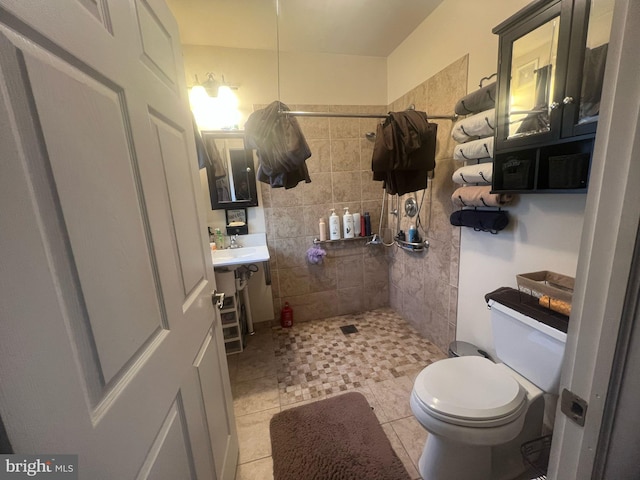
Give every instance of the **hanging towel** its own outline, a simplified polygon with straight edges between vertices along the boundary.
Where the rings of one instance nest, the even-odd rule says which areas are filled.
[[[604,73],[608,48],[608,44],[604,44],[592,49],[586,48],[583,73],[582,92],[580,102],[580,111],[579,124],[585,123],[593,120],[599,113],[600,102],[604,78]]]
[[[470,165],[459,168],[453,173],[452,178],[453,182],[459,184],[477,184],[475,183],[489,184],[492,182],[493,166],[493,162],[487,162],[485,163],[481,163],[474,165]]]
[[[494,137],[488,137],[456,145],[454,152],[454,160],[468,160],[483,159],[489,157],[493,157]]]
[[[289,107],[275,100],[264,109],[257,110],[250,115],[245,124],[245,141],[248,146],[257,150],[259,162],[257,177],[259,181],[270,184],[272,188],[282,188],[289,189],[295,187],[299,182],[303,181],[307,183],[311,182],[305,160],[311,156],[311,152],[304,136],[295,117],[278,113],[282,111],[289,111]]]
[[[458,143],[462,143],[484,137],[492,136],[494,134],[495,126],[495,109],[491,109],[465,118],[455,123],[453,127],[451,135]]]
[[[458,208],[467,207],[501,207],[509,204],[513,201],[513,196],[509,194],[490,194],[491,186],[464,186],[455,190],[451,197],[453,205]]]
[[[216,145],[215,140],[212,136],[207,136],[203,141],[203,145],[210,160],[210,165],[211,163],[214,178],[216,179],[227,178],[227,171],[218,149]]]
[[[403,112],[390,112],[384,123],[378,125],[372,160],[373,180],[384,182],[384,187],[389,194],[403,194],[420,190],[427,189],[427,173],[435,169],[435,159],[437,124],[428,122],[425,112],[408,110]]]
[[[207,152],[199,129],[195,120],[195,117],[192,112],[192,124],[194,133],[199,170],[207,167],[207,166],[211,167],[212,163],[211,159]]]
[[[527,135],[533,133],[550,131],[549,107],[551,91],[551,82],[550,77],[552,74],[551,65],[546,65],[535,70],[536,79],[535,94],[535,103],[533,108],[527,116],[522,121],[515,134]]]
[[[455,106],[455,113],[459,115],[465,115],[478,113],[495,107],[496,89],[496,81],[465,96],[458,101]]]

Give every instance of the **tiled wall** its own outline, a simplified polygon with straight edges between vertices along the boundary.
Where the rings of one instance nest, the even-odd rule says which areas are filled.
[[[390,306],[405,318],[426,338],[447,352],[449,342],[455,339],[457,310],[460,228],[450,225],[449,217],[453,210],[450,198],[455,188],[451,178],[453,171],[460,166],[452,158],[455,144],[450,135],[453,122],[446,120],[433,120],[438,126],[435,175],[427,188],[420,216],[424,229],[419,234],[430,241],[430,248],[424,253],[416,254],[397,249],[389,249],[390,265]],[[412,103],[417,109],[433,114],[449,115],[454,113],[454,107],[457,100],[466,94],[468,58],[465,56],[392,103],[390,111],[402,110]],[[415,194],[401,196],[399,209],[402,214],[400,228],[406,232],[410,224],[417,222],[403,215],[405,199]],[[415,196],[420,204],[423,192],[417,192]],[[390,225],[395,226],[395,217],[389,216]]]
[[[423,199],[422,192],[402,196],[399,202],[400,228],[406,231],[415,220],[403,215],[405,199],[413,195],[422,206],[420,216],[422,224],[421,236],[429,240],[431,246],[425,253],[413,254],[393,247],[365,246],[363,240],[324,245],[327,253],[323,266],[308,265],[305,253],[318,233],[318,219],[323,216],[327,222],[331,207],[341,216],[343,207],[348,205],[351,212],[370,212],[373,231],[378,231],[382,200],[381,182],[372,182],[371,161],[373,143],[365,138],[365,133],[376,129],[378,119],[297,117],[314,155],[307,162],[312,181],[289,190],[262,188],[268,244],[271,252],[272,286],[276,321],[285,300],[294,308],[294,321],[303,321],[362,311],[390,305],[413,325],[425,337],[446,351],[449,342],[455,339],[460,235],[460,228],[449,225],[449,217],[453,210],[450,198],[455,188],[450,176],[458,166],[452,158],[455,144],[450,135],[453,123],[449,120],[432,120],[438,123],[435,177],[430,182]],[[403,110],[412,104],[419,110],[434,114],[451,115],[458,99],[466,94],[468,58],[465,56],[395,101],[389,106],[288,105],[291,110],[373,113]],[[388,214],[388,222],[395,234],[396,218]]]
[[[332,207],[341,218],[344,206],[348,206],[351,213],[370,212],[373,232],[378,230],[383,192],[381,182],[372,181],[371,162],[373,143],[365,138],[365,132],[375,131],[378,119],[324,117],[297,117],[313,155],[307,162],[312,182],[308,184],[301,183],[293,189],[273,189],[264,184],[262,190],[262,204],[264,208],[268,244],[271,256],[272,289],[274,300],[275,320],[279,319],[279,313],[286,300],[294,310],[294,321],[303,321],[368,310],[389,304],[389,260],[382,246],[366,246],[364,240],[331,243],[323,246],[327,252],[323,265],[308,265],[305,252],[312,246],[312,240],[319,235],[318,227],[319,219],[324,216],[328,228],[328,216]],[[369,113],[386,113],[386,106],[288,105],[291,110]]]

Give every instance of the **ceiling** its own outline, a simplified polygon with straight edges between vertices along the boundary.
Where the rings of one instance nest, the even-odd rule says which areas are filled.
[[[286,51],[387,57],[443,0],[166,0],[178,22],[182,44],[221,46],[235,48],[264,49]],[[279,5],[280,15],[276,15],[276,1]]]

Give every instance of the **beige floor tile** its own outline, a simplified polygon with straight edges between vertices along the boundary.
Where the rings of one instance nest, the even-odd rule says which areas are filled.
[[[263,354],[257,354],[242,356],[237,361],[235,382],[243,382],[269,376],[275,376],[277,373],[277,366],[275,357],[272,351],[270,356]]]
[[[236,473],[235,480],[273,480],[273,464],[271,456],[248,463],[238,465]]]
[[[280,408],[275,408],[251,414],[236,417],[239,445],[239,463],[242,464],[254,461],[262,458],[271,456],[270,425],[270,421],[273,416],[280,411]]]
[[[236,416],[240,416],[275,408],[280,406],[277,380],[275,376],[270,377],[263,377],[258,379],[242,382],[234,382],[232,385],[233,403]]]
[[[409,403],[410,396],[413,384],[408,377],[400,377],[368,385],[386,417],[387,421],[391,421],[411,416],[413,416]]]
[[[413,416],[391,422],[390,424],[404,447],[416,468],[417,468],[419,459],[422,453],[427,437],[428,433]]]
[[[402,462],[409,475],[412,480],[420,480],[421,478],[419,472],[399,439],[390,423],[381,426],[382,427],[394,450]]]

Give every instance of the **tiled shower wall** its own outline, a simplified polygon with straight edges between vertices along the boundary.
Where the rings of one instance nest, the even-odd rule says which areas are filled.
[[[318,233],[318,219],[324,216],[328,228],[328,217],[331,207],[342,217],[342,207],[349,206],[350,212],[370,212],[373,232],[378,232],[382,200],[381,182],[372,182],[371,161],[373,143],[365,138],[365,133],[376,130],[378,119],[297,117],[313,154],[307,163],[312,181],[289,190],[261,188],[271,257],[272,285],[276,321],[285,300],[294,308],[294,321],[303,321],[362,311],[389,305],[402,315],[425,337],[446,351],[450,341],[455,339],[457,308],[460,229],[449,224],[449,217],[453,210],[450,197],[455,188],[450,176],[459,165],[452,158],[455,144],[450,135],[453,122],[449,120],[431,120],[438,123],[435,175],[424,195],[422,191],[402,196],[399,201],[389,196],[386,200],[400,211],[399,228],[405,231],[417,220],[404,216],[404,201],[412,196],[422,205],[420,235],[430,241],[430,248],[425,253],[415,254],[398,249],[364,245],[364,240],[340,242],[323,245],[327,253],[323,265],[308,265],[305,253]],[[466,94],[468,60],[465,56],[387,106],[288,105],[291,110],[371,113],[405,110],[411,103],[419,110],[441,115],[452,115],[455,103]],[[396,233],[396,216],[386,215],[383,224]],[[384,239],[389,241],[391,234],[387,231]]]
[[[303,321],[362,311],[389,305],[389,260],[383,246],[365,245],[365,240],[337,242],[323,245],[327,253],[322,265],[309,265],[305,253],[319,233],[319,219],[323,217],[328,228],[328,217],[332,207],[341,218],[344,206],[348,206],[351,213],[370,213],[373,232],[378,230],[383,193],[381,183],[372,181],[371,162],[373,143],[365,138],[365,133],[376,129],[378,119],[323,117],[297,117],[312,152],[312,157],[306,161],[312,182],[308,184],[301,183],[293,189],[271,188],[266,185],[261,189],[271,261],[272,288],[276,321],[285,300],[294,309],[294,321]],[[288,105],[291,110],[369,113],[386,113],[386,106]]]
[[[450,225],[449,216],[453,211],[451,196],[456,187],[451,178],[453,172],[462,165],[452,158],[455,144],[450,135],[453,122],[449,120],[431,120],[438,123],[435,176],[430,181],[423,200],[422,191],[402,196],[399,201],[400,228],[406,232],[411,224],[416,222],[416,217],[412,219],[404,215],[404,201],[413,196],[419,203],[423,202],[420,218],[423,228],[419,231],[422,237],[428,239],[430,246],[426,252],[417,254],[398,249],[389,249],[390,269],[390,306],[407,320],[427,339],[447,352],[449,342],[455,339],[457,310],[460,228]],[[468,59],[466,55],[392,103],[390,111],[402,110],[412,103],[418,109],[434,115],[452,115],[457,101],[466,94]],[[395,217],[388,216],[390,224],[395,231]]]

